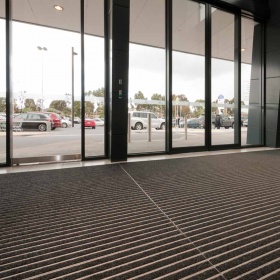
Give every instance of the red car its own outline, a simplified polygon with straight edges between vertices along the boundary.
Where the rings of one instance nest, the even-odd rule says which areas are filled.
[[[53,112],[43,112],[46,114],[50,116],[53,121],[53,125],[52,130],[53,130],[58,127],[62,127],[61,118],[62,117],[58,114]]]
[[[86,120],[85,118],[84,125],[86,127],[92,127],[90,128],[95,129],[96,125],[95,121],[92,119],[87,118]]]

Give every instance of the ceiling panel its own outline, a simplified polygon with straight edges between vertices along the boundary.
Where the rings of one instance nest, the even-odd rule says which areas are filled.
[[[80,32],[80,1],[74,0],[13,0],[13,19],[24,22],[79,32]],[[162,48],[165,48],[165,0],[131,0],[130,11],[130,42]],[[198,55],[204,55],[204,29],[205,21],[202,10],[204,6],[194,2],[183,0],[173,0],[173,49],[183,52],[200,54]],[[213,56],[225,59],[232,60],[233,56],[234,39],[233,35],[234,23],[234,15],[217,10],[213,10],[212,31],[212,52]],[[93,35],[100,36],[104,36],[104,19],[103,4],[104,0],[85,0],[85,33]],[[248,52],[250,47],[249,40],[252,36],[252,31],[253,25],[246,24],[246,30],[242,34],[242,41],[248,45]],[[53,5],[60,5],[65,8],[62,12],[56,11]],[[0,9],[3,18],[4,5],[3,1],[0,1]],[[246,58],[246,53],[243,54],[243,61],[250,61],[250,57]]]

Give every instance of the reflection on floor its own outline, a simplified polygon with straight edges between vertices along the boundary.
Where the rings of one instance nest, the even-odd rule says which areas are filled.
[[[68,168],[72,168],[79,167],[100,165],[113,164],[110,160],[106,159],[102,160],[83,161],[85,162],[77,161],[72,161],[55,163],[25,164],[17,166],[0,168],[0,174],[12,173],[17,172],[22,172],[43,170],[47,170]],[[261,147],[256,148],[251,148],[237,149],[217,151],[200,152],[190,153],[186,153],[170,155],[165,155],[167,154],[162,155],[134,157],[129,157],[128,162],[150,161],[153,160],[161,160],[175,158],[197,157],[200,156],[216,155],[234,153],[239,153],[259,151],[269,150],[273,150],[275,148]]]

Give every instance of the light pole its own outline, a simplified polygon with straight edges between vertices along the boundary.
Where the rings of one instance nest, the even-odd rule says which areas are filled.
[[[74,51],[74,47],[72,47],[71,57],[72,63],[72,127],[74,127],[74,56],[78,54]]]
[[[42,72],[41,70],[42,76],[42,80],[41,78],[42,83],[41,87],[42,87],[41,89],[42,93],[41,91],[42,95],[42,106],[41,111],[43,111],[44,103],[44,76],[43,78],[44,74],[44,51],[45,51],[49,50],[45,47],[37,46],[37,49],[40,51],[42,51]]]

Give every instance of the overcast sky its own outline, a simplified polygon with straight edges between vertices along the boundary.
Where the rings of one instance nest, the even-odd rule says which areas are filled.
[[[66,93],[71,93],[71,66],[72,46],[78,54],[74,58],[75,80],[75,99],[79,100],[80,86],[80,35],[75,33],[14,22],[13,27],[13,83],[14,97],[17,98],[23,91],[26,98],[38,99],[43,97],[46,101],[45,106],[53,99],[66,99]],[[129,97],[133,98],[136,92],[142,91],[146,97],[150,97],[153,93],[165,94],[165,51],[161,49],[131,44],[129,62]],[[181,53],[173,52],[173,93],[186,95],[191,102],[197,99],[204,99],[204,57]],[[85,40],[85,90],[95,90],[104,86],[104,39],[86,35]],[[233,82],[233,62],[212,59],[212,100],[216,100],[221,93],[228,99],[232,99],[234,91]],[[5,92],[5,41],[3,40],[5,33],[4,21],[0,19],[0,77],[0,96],[4,96]],[[242,85],[250,82],[250,65],[242,65]],[[48,51],[39,51],[36,46],[46,47]]]

